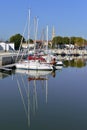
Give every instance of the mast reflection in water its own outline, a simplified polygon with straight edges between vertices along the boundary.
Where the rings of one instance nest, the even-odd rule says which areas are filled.
[[[73,64],[69,62],[69,65],[65,64],[62,70],[56,70],[55,72],[43,73],[36,73],[38,72],[31,73],[31,71],[26,72],[18,72],[18,70],[16,70],[13,74],[9,75],[10,74],[4,74],[5,76],[1,73],[2,78],[0,80],[0,129],[3,130],[9,129],[10,130],[44,130],[59,130],[86,130],[87,128],[87,66],[82,64],[82,62],[77,63],[75,59]],[[85,62],[83,63],[86,63],[86,59]]]
[[[49,77],[48,79],[49,74],[54,73],[50,71],[34,71],[30,70],[32,71],[28,70],[16,70],[17,75],[16,76],[18,88],[21,98],[24,108],[26,116],[27,116],[28,121],[28,125],[30,128],[30,126],[31,115],[32,111],[34,116],[35,114],[38,109],[38,104],[37,91],[37,87],[43,87],[42,88],[42,90],[44,86],[45,94],[45,99],[47,104],[47,99],[48,91],[47,93],[48,89],[48,81]],[[27,85],[24,80],[23,75],[26,76],[27,80],[28,80]],[[24,88],[26,95],[27,99],[26,101],[24,92],[21,87],[25,87]],[[38,86],[37,85],[39,81],[40,85]],[[22,86],[21,84],[22,82]]]

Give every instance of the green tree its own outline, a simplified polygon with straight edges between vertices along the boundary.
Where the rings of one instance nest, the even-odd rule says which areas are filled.
[[[29,39],[29,43],[32,44],[35,42],[31,39]],[[28,43],[28,40],[27,41]]]
[[[57,43],[57,37],[54,37],[52,41],[52,48],[56,48],[55,47]]]
[[[64,45],[65,44],[69,44],[69,40],[70,41],[68,37],[64,37],[63,40]]]
[[[76,40],[75,45],[77,45],[79,47],[83,46],[83,39],[81,37],[77,37]]]
[[[60,47],[63,43],[63,37],[59,36],[55,37],[54,37],[52,41],[52,45],[53,47],[57,46],[58,48],[58,44]]]
[[[76,37],[71,37],[71,44],[75,45],[76,41]]]
[[[15,49],[18,50],[21,42],[25,43],[23,42],[25,42],[25,38],[20,34],[16,34],[10,37],[10,42],[14,42],[15,46]]]

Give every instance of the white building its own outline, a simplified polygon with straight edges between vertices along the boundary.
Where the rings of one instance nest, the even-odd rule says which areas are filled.
[[[75,46],[72,44],[65,44],[65,47],[70,49],[74,49]]]
[[[27,49],[28,48],[28,44],[27,43],[23,43],[22,46],[23,49]],[[32,43],[33,44],[29,44],[29,48],[34,48],[35,45]]]
[[[14,43],[10,43],[0,42],[0,51],[14,51]]]

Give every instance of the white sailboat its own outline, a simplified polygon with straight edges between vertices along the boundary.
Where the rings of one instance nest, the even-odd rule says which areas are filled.
[[[30,60],[31,61],[27,60],[23,60],[25,61],[22,61],[18,63],[16,63],[16,68],[18,69],[31,70],[44,70],[42,71],[46,70],[44,71],[48,70],[46,71],[52,71],[53,70],[53,66],[49,64],[43,63],[38,62],[40,61],[36,61]]]
[[[20,61],[17,63],[15,65],[17,69],[23,69],[27,70],[25,69],[30,70],[44,70],[49,71],[50,69],[50,71],[54,69],[53,65],[48,64],[40,62],[41,61],[35,60],[23,60],[21,61]],[[37,22],[39,21],[36,21],[36,25],[35,34],[35,41],[36,41],[37,30],[38,24]],[[29,28],[30,22],[30,10],[29,12],[29,18],[28,22],[29,20],[28,25],[29,23],[28,28]],[[28,40],[29,40],[30,31],[29,33],[28,31]],[[30,29],[28,29],[29,32]],[[29,48],[29,43],[28,46]],[[35,52],[35,47],[34,50]],[[35,43],[35,44],[36,44],[37,43]],[[28,53],[29,53],[29,52],[28,51]]]

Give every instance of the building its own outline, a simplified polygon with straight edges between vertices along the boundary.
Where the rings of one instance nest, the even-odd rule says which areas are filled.
[[[14,43],[10,43],[0,42],[0,51],[14,51],[15,50],[14,47]]]

